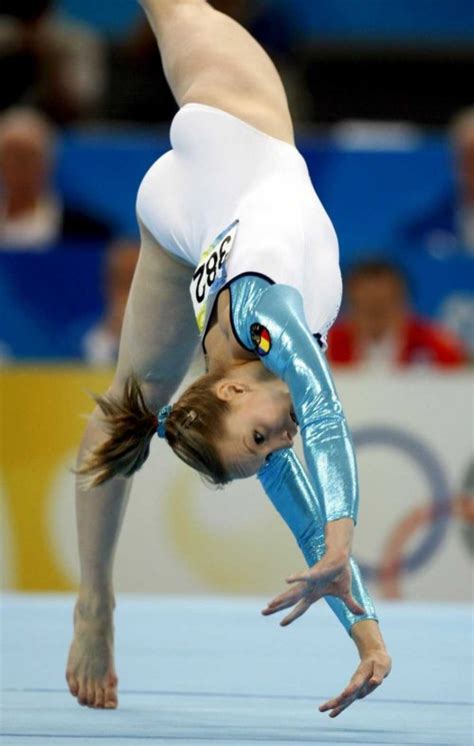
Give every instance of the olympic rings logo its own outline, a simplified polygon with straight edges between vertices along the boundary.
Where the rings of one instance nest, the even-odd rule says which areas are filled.
[[[384,547],[381,560],[376,566],[358,561],[365,579],[379,582],[384,598],[402,598],[400,581],[403,574],[413,572],[425,564],[440,548],[446,537],[451,517],[461,518],[469,528],[474,526],[474,502],[468,493],[451,497],[446,473],[435,452],[425,443],[407,431],[392,427],[365,427],[353,432],[354,443],[357,448],[376,445],[397,449],[414,461],[423,472],[429,487],[430,505],[413,508],[393,527]],[[404,547],[416,532],[423,527],[428,527],[425,536],[411,552],[403,554]]]

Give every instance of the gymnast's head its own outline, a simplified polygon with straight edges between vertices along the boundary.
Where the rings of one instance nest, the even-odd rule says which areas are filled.
[[[245,478],[257,473],[272,452],[284,448],[292,447],[297,426],[288,389],[284,383],[265,369],[259,360],[237,364],[219,373],[205,374],[186,390],[169,412],[164,411],[163,423],[158,426],[158,434],[165,438],[178,457],[197,470],[210,482],[221,485],[236,479]]]
[[[115,476],[129,477],[140,468],[148,457],[151,442],[156,433],[165,440],[180,459],[200,473],[207,482],[216,485],[224,485],[235,479],[245,478],[257,473],[273,451],[292,447],[297,426],[288,389],[284,383],[265,369],[259,360],[230,367],[224,370],[203,375],[187,388],[174,404],[162,409],[161,413],[153,412],[146,403],[142,388],[134,377],[127,379],[122,398],[107,395],[96,398],[108,437],[99,448],[89,455],[77,470],[89,486],[98,485]]]

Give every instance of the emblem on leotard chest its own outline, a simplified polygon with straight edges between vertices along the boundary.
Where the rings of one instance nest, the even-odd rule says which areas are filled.
[[[230,226],[220,233],[202,253],[190,284],[190,292],[199,333],[203,333],[215,298],[220,289],[224,286],[227,278],[226,263],[234,243],[239,221],[235,220]]]

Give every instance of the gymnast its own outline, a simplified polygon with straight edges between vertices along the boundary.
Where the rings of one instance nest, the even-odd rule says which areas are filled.
[[[268,604],[262,613],[268,615],[292,608],[280,624],[288,626],[323,596],[356,644],[361,661],[343,693],[318,707],[333,717],[378,687],[391,670],[391,661],[381,635],[374,606],[351,552],[359,500],[356,464],[351,437],[325,357],[326,335],[339,310],[342,290],[337,239],[331,223],[312,186],[304,160],[295,147],[292,123],[283,85],[271,60],[246,30],[203,0],[140,0],[157,40],[166,76],[179,107],[170,132],[172,149],[152,165],[140,185],[136,204],[142,244],[124,318],[117,369],[109,390],[100,397],[83,436],[77,460],[76,506],[81,576],[66,676],[70,691],[82,706],[115,708],[118,700],[113,643],[113,613],[115,605],[112,576],[114,554],[134,473],[145,463],[154,434],[165,439],[176,455],[215,485],[255,475],[293,533],[309,568],[288,578],[289,587]],[[174,403],[170,403],[190,364],[200,339],[207,370]],[[291,449],[299,425],[307,472]]]

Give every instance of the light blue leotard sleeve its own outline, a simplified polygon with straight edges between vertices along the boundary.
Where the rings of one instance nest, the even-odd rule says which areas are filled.
[[[306,325],[301,296],[294,288],[281,285],[271,285],[267,279],[254,275],[237,278],[230,286],[231,298],[231,319],[235,336],[246,349],[260,353],[263,364],[287,383],[300,425],[306,460],[315,489],[291,448],[274,453],[260,471],[258,477],[266,493],[293,533],[310,567],[320,560],[326,551],[324,531],[325,522],[350,516],[356,524],[358,505],[358,484],[355,458],[350,434],[324,355]],[[363,582],[357,563],[351,557],[352,595],[365,610],[363,615],[354,615],[342,600],[333,596],[325,596],[329,605],[349,633],[353,624],[364,619],[377,619],[374,604]]]
[[[286,449],[273,453],[258,474],[258,478],[274,506],[290,528],[309,566],[316,564],[326,552],[323,514],[316,495],[300,462],[292,449]],[[365,610],[365,614],[355,615],[340,598],[328,595],[325,599],[349,634],[352,626],[356,622],[366,619],[378,620],[372,599],[364,584],[358,565],[351,556],[350,562],[352,577],[352,596]]]
[[[271,285],[268,280],[253,274],[239,277],[230,284],[231,300],[231,318],[235,336],[242,346],[259,354],[265,367],[287,383],[300,427],[306,462],[315,492],[321,496],[324,521],[331,521],[350,516],[357,523],[359,496],[357,470],[351,435],[323,352],[309,330],[305,320],[302,297],[296,289],[283,285]]]

